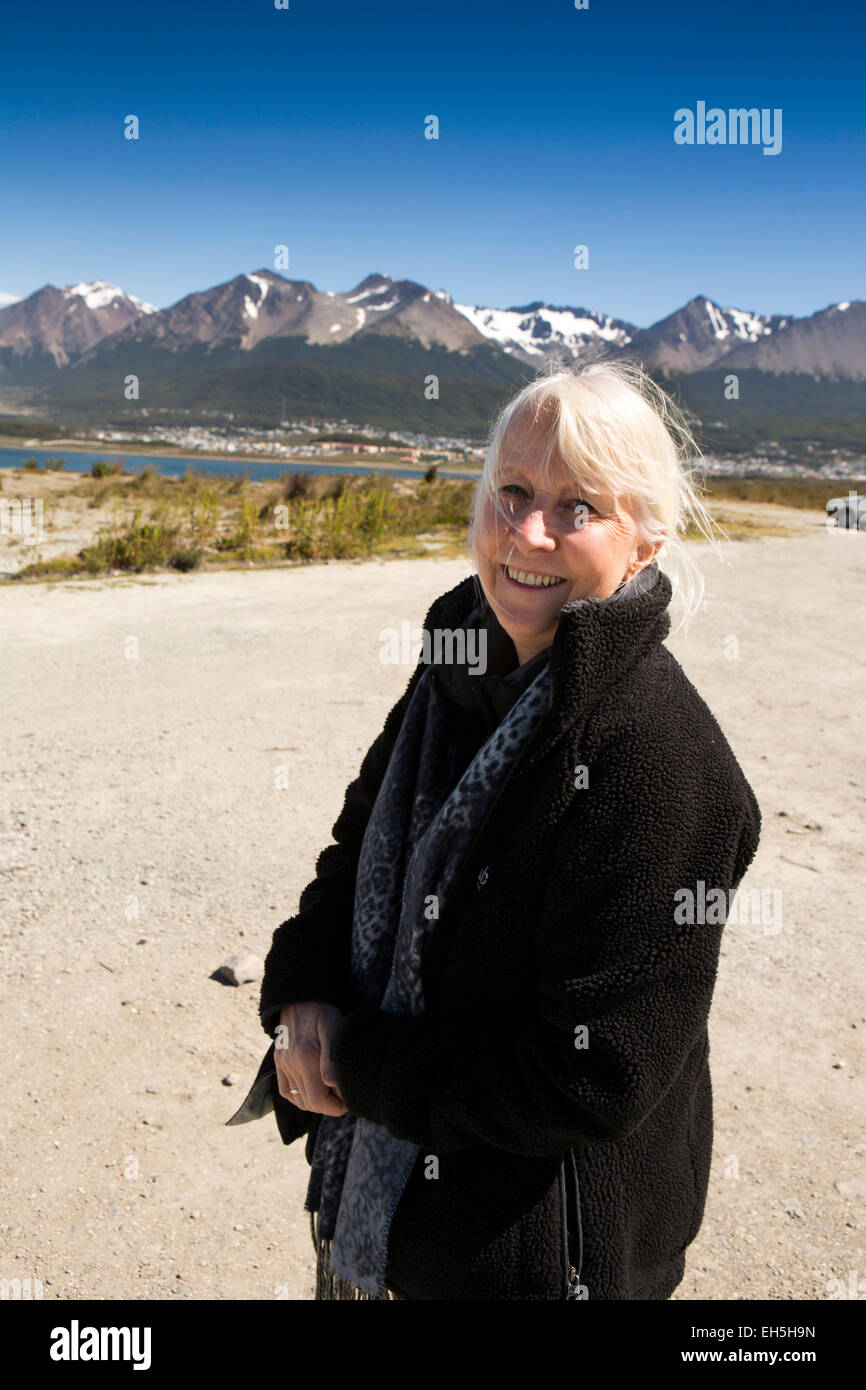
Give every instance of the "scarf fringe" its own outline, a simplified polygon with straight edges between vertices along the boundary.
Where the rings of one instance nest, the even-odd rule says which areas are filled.
[[[394,1297],[387,1288],[383,1299],[375,1294],[368,1293],[342,1278],[332,1269],[330,1259],[332,1240],[320,1238],[318,1226],[318,1213],[314,1211],[311,1214],[311,1232],[317,1260],[315,1291],[315,1300],[320,1301],[390,1301]]]

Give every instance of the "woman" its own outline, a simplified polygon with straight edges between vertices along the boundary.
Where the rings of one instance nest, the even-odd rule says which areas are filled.
[[[311,1177],[307,1200],[318,1257],[317,1298],[666,1300],[683,1278],[684,1254],[702,1222],[711,1159],[712,1112],[707,1025],[723,927],[681,923],[682,889],[735,889],[755,853],[761,824],[758,804],[714,718],[666,647],[673,572],[686,613],[701,597],[677,534],[689,522],[710,529],[684,460],[694,444],[665,395],[635,366],[598,362],[531,381],[504,409],[492,433],[471,527],[474,574],[434,602],[425,623],[443,659],[421,662],[365,758],[295,917],[278,927],[266,964],[260,1011],[265,1031],[277,1029],[278,1118],[286,1141],[306,1131]],[[470,629],[486,642],[487,670],[479,675],[464,658]]]

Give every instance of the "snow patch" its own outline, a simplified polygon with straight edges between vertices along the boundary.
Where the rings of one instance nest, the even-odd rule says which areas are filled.
[[[705,309],[710,320],[711,327],[714,334],[720,340],[725,338],[730,335],[730,330],[724,316],[711,301],[704,300]]]
[[[349,297],[346,302],[350,304],[354,304],[370,296],[386,292],[390,284],[384,283],[362,292],[355,296]]]
[[[88,309],[95,310],[116,305],[118,301],[126,301],[134,305],[140,312],[151,313],[157,312],[156,307],[146,303],[134,296],[128,295],[120,288],[102,280],[91,282],[80,282],[75,285],[64,287],[62,291],[64,298],[81,297]]]
[[[127,297],[135,306],[138,311],[146,314],[150,314],[159,312],[156,306],[151,305],[147,302],[141,300],[134,295],[127,295]]]
[[[735,309],[724,309],[727,318],[733,322],[735,335],[743,340],[753,342],[757,341],[759,337],[771,334],[772,330],[765,320],[759,315]]]
[[[622,345],[631,340],[622,329],[616,328],[609,317],[599,315],[598,319],[576,314],[568,310],[557,310],[544,306],[528,315],[512,310],[502,310],[459,304],[452,301],[453,307],[481,333],[507,351],[513,351],[517,346],[525,353],[541,356],[552,346],[564,346],[576,351],[591,338]],[[539,322],[550,325],[551,333],[543,337],[536,337]]]
[[[263,303],[270,287],[267,281],[260,277],[248,273],[245,278],[258,287],[260,291],[259,306]]]

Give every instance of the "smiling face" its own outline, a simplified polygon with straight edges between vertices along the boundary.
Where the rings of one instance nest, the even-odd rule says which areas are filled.
[[[497,619],[514,642],[520,665],[553,643],[562,606],[577,599],[610,597],[622,582],[650,562],[663,542],[640,543],[637,525],[625,499],[580,492],[555,454],[543,486],[530,430],[516,419],[508,431],[507,450],[503,450],[498,496],[507,520],[489,505],[483,508],[476,540],[480,582]]]

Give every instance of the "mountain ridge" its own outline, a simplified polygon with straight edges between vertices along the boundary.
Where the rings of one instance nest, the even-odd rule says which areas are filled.
[[[344,292],[325,291],[261,267],[158,309],[102,280],[63,287],[46,286],[0,310],[0,415],[48,417],[68,421],[69,427],[148,428],[155,424],[222,423],[269,429],[290,418],[341,419],[427,434],[484,438],[503,401],[548,365],[567,365],[599,353],[636,360],[700,419],[711,446],[744,448],[766,436],[805,448],[806,440],[866,448],[866,303],[846,300],[801,318],[723,307],[701,294],[646,329],[583,306],[547,305],[537,300],[503,310],[455,303],[448,291],[375,272]],[[737,390],[729,395],[730,377],[737,377]]]
[[[552,356],[566,363],[576,362],[589,343],[640,360],[651,369],[688,374],[719,365],[748,367],[771,373],[798,372],[866,381],[866,303],[846,300],[801,317],[724,307],[702,293],[646,328],[590,308],[533,301],[506,309],[458,303],[444,290],[432,290],[419,282],[374,271],[346,292],[321,291],[309,280],[293,280],[261,267],[204,290],[194,291],[161,310],[102,280],[60,288],[47,284],[27,297],[0,308],[0,367],[17,358],[17,378],[26,377],[26,358],[38,359],[42,376],[49,358],[58,369],[98,360],[107,345],[154,346],[173,354],[201,344],[209,352],[255,349],[264,340],[300,336],[309,344],[340,344],[379,335],[464,354],[486,341],[516,360],[539,369]]]

